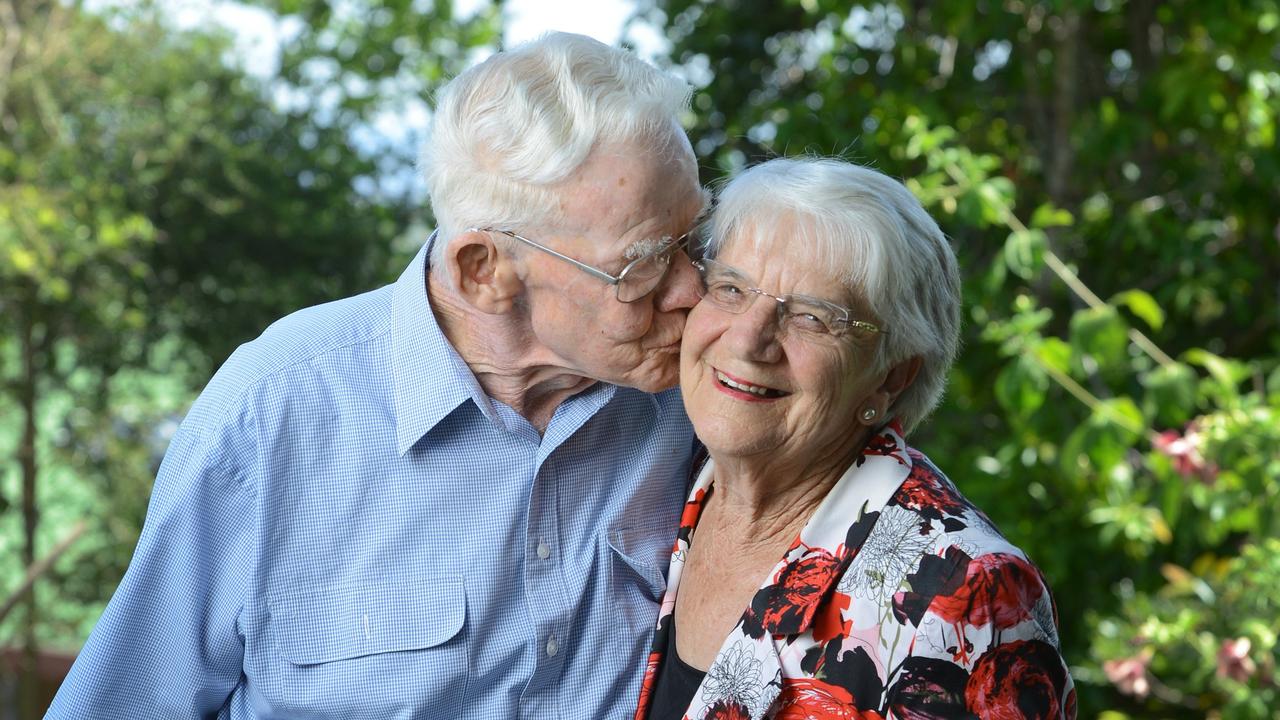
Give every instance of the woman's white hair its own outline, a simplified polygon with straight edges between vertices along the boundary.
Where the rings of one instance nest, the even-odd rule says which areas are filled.
[[[908,432],[924,419],[939,402],[959,344],[961,285],[955,256],[943,232],[910,191],[901,183],[877,171],[835,159],[817,158],[784,158],[771,160],[746,170],[721,189],[706,252],[713,258],[727,242],[745,242],[776,248],[796,248],[796,262],[812,257],[861,298],[859,310],[874,315],[863,319],[883,325],[889,332],[880,338],[874,368],[879,373],[917,355],[923,361],[914,382],[899,396],[889,414],[898,416]]]
[[[458,75],[441,90],[420,162],[440,236],[432,251],[432,266],[442,269],[446,240],[470,227],[521,227],[559,221],[555,187],[572,176],[596,147],[644,140],[653,153],[689,151],[677,116],[688,108],[691,89],[686,83],[653,67],[628,52],[577,34],[550,33],[535,41],[495,55]]]

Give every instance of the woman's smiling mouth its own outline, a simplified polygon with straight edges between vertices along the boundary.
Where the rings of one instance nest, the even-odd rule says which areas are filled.
[[[765,386],[752,384],[744,380],[731,377],[718,369],[713,369],[716,379],[721,387],[749,394],[762,399],[775,399],[784,397],[790,393]]]

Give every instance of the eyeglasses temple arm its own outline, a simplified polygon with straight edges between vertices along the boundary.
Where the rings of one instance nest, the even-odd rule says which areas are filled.
[[[577,260],[512,232],[499,230],[494,231],[522,242],[533,247],[570,263],[590,274],[612,285],[617,285],[621,279]]]

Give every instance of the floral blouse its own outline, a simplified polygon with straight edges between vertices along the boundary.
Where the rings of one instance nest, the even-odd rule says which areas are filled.
[[[924,455],[906,445],[896,422],[881,430],[827,496],[763,584],[724,643],[685,714],[686,720],[733,719],[1042,718],[1075,718],[1075,689],[1059,649],[1055,608],[1043,576]],[[636,716],[643,720],[664,655],[684,563],[703,505],[711,492],[712,462],[706,463],[685,506]]]

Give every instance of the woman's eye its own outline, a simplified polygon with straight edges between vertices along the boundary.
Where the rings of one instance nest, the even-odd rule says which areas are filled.
[[[824,333],[829,332],[828,325],[821,319],[817,316],[811,313],[794,313],[789,316],[789,320],[792,325],[797,328],[805,331],[817,333]]]

